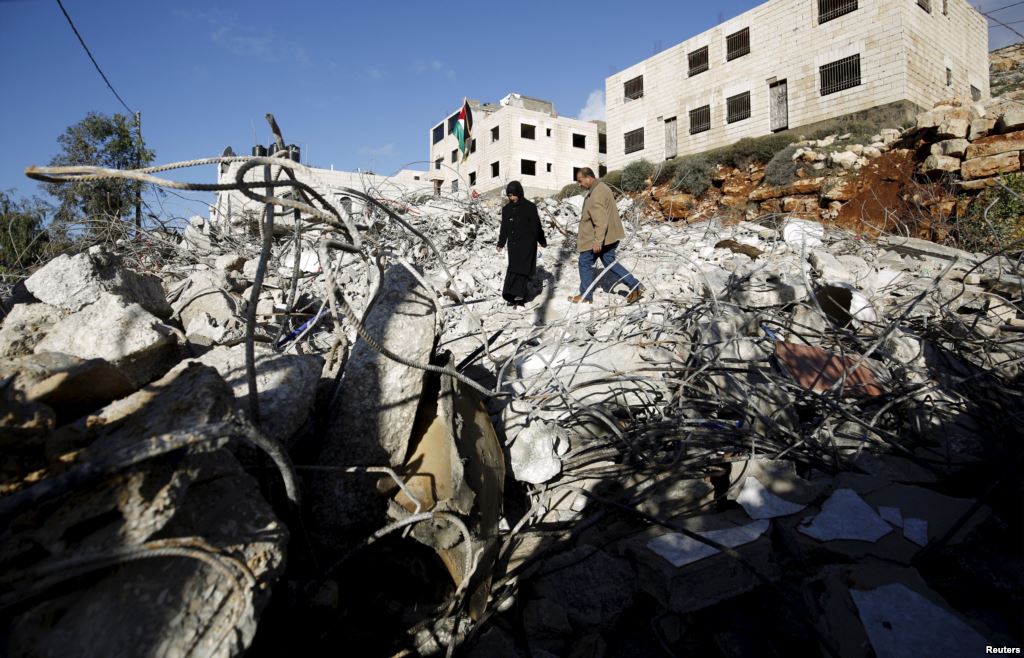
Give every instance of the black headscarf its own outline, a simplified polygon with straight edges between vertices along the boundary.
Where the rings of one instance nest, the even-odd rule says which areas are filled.
[[[516,195],[519,201],[524,200],[524,191],[522,186],[519,181],[512,181],[507,184],[505,192],[507,196],[508,194]]]

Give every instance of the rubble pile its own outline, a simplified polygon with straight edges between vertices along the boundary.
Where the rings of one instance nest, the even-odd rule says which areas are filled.
[[[3,465],[0,499],[5,654],[122,655],[354,655],[587,656],[775,653],[890,656],[909,646],[927,655],[1020,644],[1020,410],[1024,281],[1017,260],[966,252],[912,237],[865,237],[782,210],[742,221],[715,216],[670,224],[627,197],[617,202],[629,230],[618,257],[646,286],[641,302],[629,305],[622,285],[600,276],[593,306],[567,301],[578,289],[576,228],[583,197],[537,200],[547,238],[525,307],[506,306],[499,295],[506,258],[497,252],[499,202],[428,197],[379,200],[356,195],[333,219],[305,211],[282,230],[247,220],[224,226],[194,220],[171,259],[157,261],[100,248],[54,260],[28,278],[0,325]]]

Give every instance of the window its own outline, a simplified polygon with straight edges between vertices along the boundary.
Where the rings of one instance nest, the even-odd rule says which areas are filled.
[[[981,100],[981,93],[980,89],[971,84],[970,89],[971,96],[973,101],[977,101]]]
[[[604,165],[599,165],[598,172],[598,176],[600,177],[604,177],[607,173],[607,167]]]
[[[435,168],[436,170],[440,170],[442,165],[442,158],[437,158],[434,163],[435,164]]]
[[[711,120],[710,105],[707,105],[694,109],[689,112],[690,124],[690,129],[689,131],[691,135],[696,134],[710,130],[711,124]]]
[[[444,123],[441,123],[433,128],[432,135],[432,144],[436,144],[444,139],[445,134],[444,129]]]
[[[929,13],[931,13],[931,4],[930,0],[917,0],[917,4],[923,9]]]
[[[521,174],[526,175],[536,175],[536,161],[529,160],[523,159],[521,162]]]
[[[823,96],[861,85],[860,55],[858,54],[819,67],[821,87],[821,95]]]
[[[551,128],[547,128],[546,131],[546,137],[551,137],[552,135],[552,130]]]
[[[528,124],[521,124],[521,137],[525,139],[535,139],[535,126]]]
[[[491,178],[495,178],[499,176],[499,162],[498,161],[491,163],[490,168],[491,166]]]
[[[644,148],[644,128],[641,128],[624,133],[624,140],[625,144],[624,151],[627,154],[643,150]]]
[[[459,183],[458,179],[455,179],[451,181],[451,190],[454,194],[454,192],[458,192],[458,183]]]
[[[553,167],[552,163],[547,163],[546,166],[546,171],[547,173],[551,173],[553,169]]]
[[[469,152],[471,153],[475,153],[476,151],[476,139],[471,139],[470,144],[470,148]]]
[[[691,77],[708,70],[709,66],[708,45],[688,53],[689,71],[688,75]]]
[[[952,86],[953,81],[952,78],[952,73],[951,69],[947,67],[945,70],[946,72],[946,85],[947,87]]]
[[[949,14],[948,7],[948,0],[943,0],[943,15],[949,16],[947,15]]]
[[[469,175],[469,182],[470,186],[475,186],[476,184],[476,172],[470,172]]]
[[[727,62],[743,56],[750,52],[749,27],[726,37],[727,45]]]
[[[572,176],[572,181],[576,182],[578,174],[581,169],[580,167],[573,167]]]
[[[585,135],[573,133],[572,136],[572,146],[575,148],[586,148],[586,137]]]
[[[818,0],[818,23],[821,24],[829,21],[856,10],[858,6],[857,0]]]
[[[491,139],[492,143],[499,141],[499,126],[496,126],[491,129]]]
[[[458,149],[455,149],[451,151],[451,161],[452,163],[456,163],[458,159]]]
[[[450,117],[447,121],[447,130],[448,134],[452,134],[454,130],[454,126],[458,123],[458,112]]]
[[[624,85],[624,97],[626,101],[635,100],[643,97],[644,94],[643,79],[642,75],[625,82]]]
[[[749,118],[751,115],[750,91],[735,95],[726,99],[727,111],[727,123],[734,123]]]
[[[607,135],[604,133],[599,133],[598,138],[599,143],[598,148],[600,154],[607,154]]]

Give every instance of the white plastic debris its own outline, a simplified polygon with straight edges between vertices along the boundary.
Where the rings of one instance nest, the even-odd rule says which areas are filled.
[[[892,531],[892,527],[887,523],[852,489],[838,489],[822,506],[822,511],[818,515],[804,519],[799,529],[800,532],[820,541],[845,540],[854,540],[875,542]]]
[[[718,549],[678,533],[669,533],[652,539],[647,543],[647,547],[677,568],[703,559],[719,553]],[[730,548],[735,548],[753,542],[766,532],[771,524],[768,520],[760,520],[749,524],[732,528],[700,532],[696,534]]]
[[[793,503],[776,495],[762,485],[760,481],[753,477],[747,476],[742,489],[736,500],[751,518],[757,520],[774,518],[794,514],[804,509],[805,505]]]

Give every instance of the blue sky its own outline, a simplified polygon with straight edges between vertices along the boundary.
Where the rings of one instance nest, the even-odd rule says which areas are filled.
[[[604,77],[757,5],[758,1],[644,3],[642,9],[662,17],[656,22],[637,20],[635,3],[531,2],[504,3],[372,2],[223,2],[119,0],[64,0],[64,5],[111,82],[132,109],[142,112],[144,137],[160,163],[217,155],[227,146],[246,154],[254,141],[269,142],[264,113],[274,113],[287,140],[303,147],[303,161],[318,166],[389,173],[406,165],[426,169],[429,129],[460,104],[464,96],[494,102],[511,91],[552,100],[561,115],[592,117],[591,109],[602,104]],[[53,0],[0,0],[0,57],[6,98],[0,105],[0,189],[16,188],[18,197],[42,192],[21,172],[29,164],[46,164],[57,153],[56,137],[91,110],[111,114],[123,110],[94,69]],[[1001,26],[989,32],[993,49],[1021,39]],[[1008,23],[1024,19],[1024,3],[993,14]],[[213,167],[191,170],[184,178],[213,183]],[[985,11],[1012,4],[1014,0],[985,0],[979,3]]]

